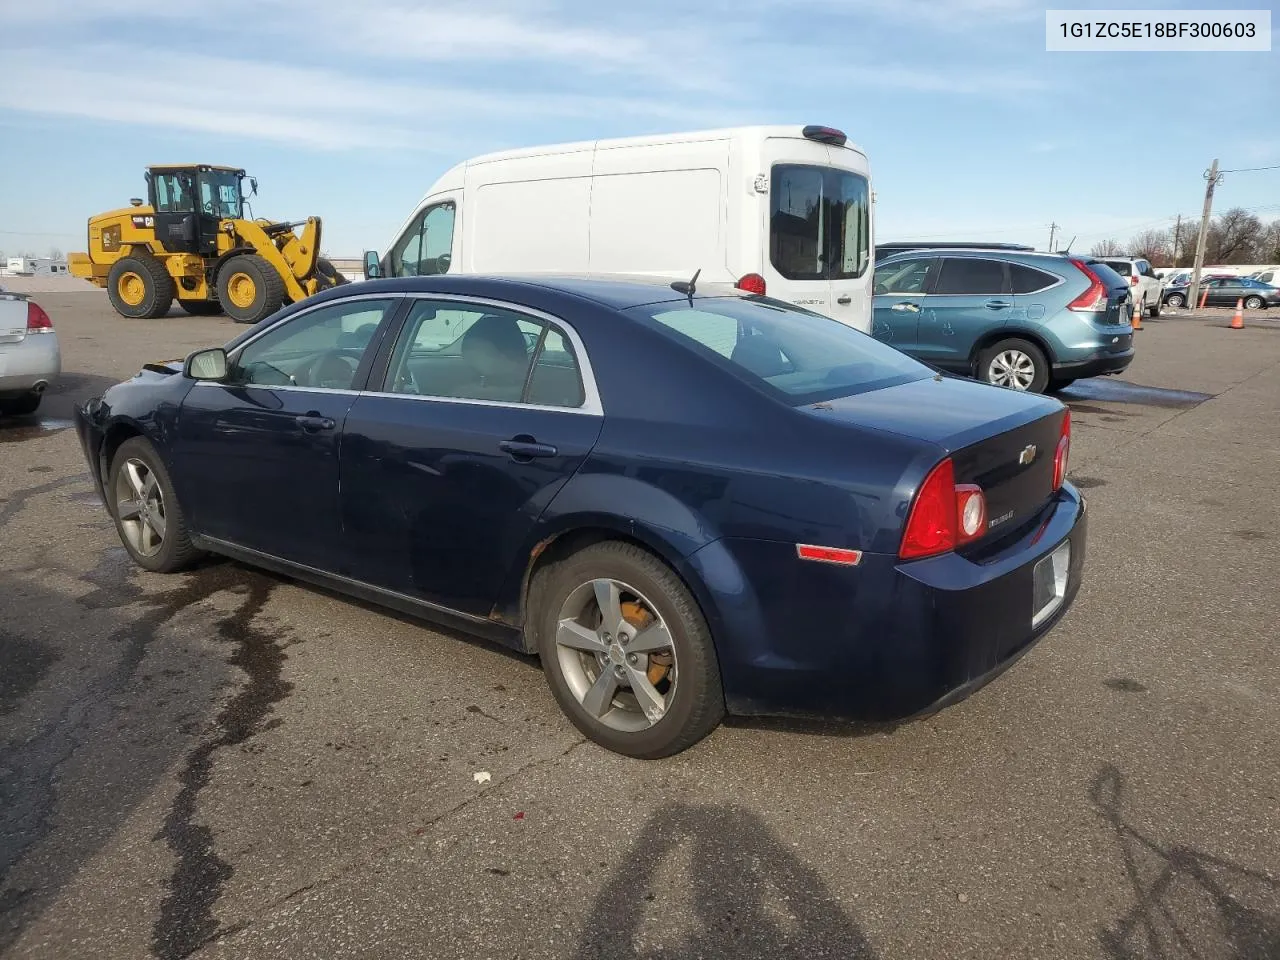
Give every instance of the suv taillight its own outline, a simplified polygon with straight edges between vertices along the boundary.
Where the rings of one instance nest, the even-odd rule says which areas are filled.
[[[1107,308],[1107,291],[1099,276],[1082,261],[1073,258],[1068,261],[1082,272],[1090,282],[1090,286],[1067,306],[1069,310],[1081,312],[1104,312]]]
[[[1137,286],[1139,282],[1139,278],[1137,274],[1130,275],[1130,286]]]
[[[766,280],[759,274],[752,273],[743,276],[735,283],[735,287],[750,293],[758,295],[765,295],[766,291]]]
[[[910,509],[899,553],[900,559],[919,559],[947,552],[981,537],[986,531],[986,502],[982,488],[973,484],[955,484],[953,461],[947,457],[931,470],[919,489]]]
[[[1071,431],[1071,416],[1069,407],[1064,413],[1064,417],[1056,450],[1054,460],[1053,489],[1054,493],[1060,489],[1065,481],[1068,465]]]
[[[50,333],[54,330],[51,320],[47,313],[38,305],[32,301],[28,301],[27,321],[26,328],[28,333]]]

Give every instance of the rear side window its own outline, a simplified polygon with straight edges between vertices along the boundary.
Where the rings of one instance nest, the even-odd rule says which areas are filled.
[[[764,298],[701,298],[691,306],[685,301],[635,307],[626,312],[652,324],[683,345],[795,406],[864,392],[933,375],[930,369],[900,352],[838,321]]]
[[[869,191],[867,179],[845,170],[805,165],[775,165],[771,176],[770,259],[775,269],[784,277],[791,280],[847,279],[861,276],[867,268],[870,258]]]
[[[938,295],[997,295],[1006,292],[1004,263],[998,261],[970,258],[945,259],[933,292]]]
[[[1011,291],[1015,294],[1028,294],[1038,292],[1052,286],[1059,281],[1058,277],[1037,269],[1018,264],[1010,264]]]

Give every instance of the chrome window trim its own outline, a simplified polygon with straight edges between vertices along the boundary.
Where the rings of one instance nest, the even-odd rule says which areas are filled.
[[[551,324],[563,332],[573,346],[584,395],[584,402],[576,407],[568,407],[516,402],[434,396],[383,391],[365,391],[366,395],[419,401],[455,403],[604,416],[603,404],[588,353],[578,333],[571,324],[556,316],[532,307],[492,298],[461,294],[410,292],[405,296],[416,301],[427,300],[491,307],[526,316],[541,322]],[[387,376],[392,374],[388,367]]]

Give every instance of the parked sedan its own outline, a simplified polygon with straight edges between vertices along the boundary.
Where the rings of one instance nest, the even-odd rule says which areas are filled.
[[[1242,301],[1245,309],[1259,310],[1274,306],[1280,306],[1280,288],[1254,279],[1241,277],[1215,277],[1201,283],[1202,296],[1207,292],[1206,304],[1210,306],[1233,306]]]
[[[749,293],[705,294],[688,284],[442,276],[366,282],[333,290],[287,308],[222,347],[198,351],[182,362],[152,364],[77,411],[77,427],[90,468],[128,554],[145,570],[184,570],[202,551],[226,555],[536,653],[562,710],[590,739],[627,755],[656,758],[687,748],[732,712],[891,720],[937,709],[980,687],[1028,650],[1066,612],[1079,587],[1085,548],[1085,503],[1066,478],[1071,419],[1061,402],[943,376],[842,323]]]
[[[971,250],[920,250],[888,257],[875,265],[872,334],[902,351],[939,368],[1012,389],[1036,392],[1063,388],[1079,378],[1122,372],[1134,358],[1131,321],[1134,305],[1129,283],[1099,260],[1036,252]]]
[[[37,412],[45,390],[61,375],[61,360],[59,342],[48,314],[34,301],[22,295],[0,291],[0,415],[28,415]]]

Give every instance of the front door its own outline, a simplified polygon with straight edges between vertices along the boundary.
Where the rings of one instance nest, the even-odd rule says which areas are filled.
[[[355,562],[352,577],[470,615],[487,616],[506,577],[517,564],[541,514],[593,448],[602,426],[600,403],[580,344],[566,327],[513,308],[468,300],[422,299],[415,302],[390,353],[381,389],[359,395],[346,418],[342,446],[341,491],[344,534]]]
[[[973,346],[984,333],[1004,325],[1010,317],[1014,303],[1009,291],[1007,272],[1003,262],[991,259],[950,257],[944,259],[917,325],[917,344],[914,354],[920,359],[945,369],[967,373]]]
[[[382,331],[399,297],[346,299],[297,314],[247,342],[232,354],[230,374],[225,382],[196,384],[182,403],[173,455],[176,484],[192,508],[190,523],[195,532],[331,572],[343,572],[338,501],[338,470],[342,425],[371,362]]]
[[[917,344],[918,322],[925,304],[931,272],[939,262],[936,258],[924,257],[895,262],[877,267],[874,280],[873,321],[872,333],[875,338],[912,354]]]
[[[192,171],[177,171],[161,172],[152,172],[150,183],[151,200],[154,210],[154,228],[156,238],[168,252],[197,253],[200,246],[198,225],[196,216],[197,186]]]

